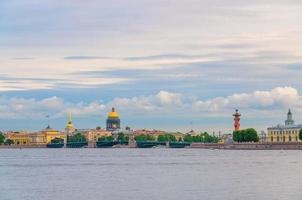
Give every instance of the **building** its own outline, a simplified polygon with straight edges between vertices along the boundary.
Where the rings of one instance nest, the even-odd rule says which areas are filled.
[[[167,133],[165,131],[157,130],[151,130],[143,129],[139,129],[137,130],[136,130],[132,133],[136,136],[137,135],[152,135],[156,137],[159,135],[163,135]]]
[[[53,129],[48,126],[47,128],[41,131],[37,132],[28,132],[24,131],[14,132],[9,132],[5,133],[5,138],[13,140],[13,145],[44,145],[48,143],[51,143],[51,140],[55,138],[60,138],[64,140],[65,143],[66,141],[66,134]]]
[[[48,126],[40,133],[45,134],[46,142],[47,143],[51,143],[51,140],[55,138],[59,138],[64,140],[64,143],[66,143],[67,137],[65,133],[60,132],[57,130],[53,129],[49,126]]]
[[[111,136],[112,134],[111,132],[100,128],[95,128],[97,129],[80,129],[76,131],[76,133],[80,133],[84,135],[87,140],[88,143],[93,143],[97,142],[100,137],[104,137]]]
[[[29,132],[21,131],[14,131],[12,132],[8,132],[4,133],[5,138],[8,139],[12,140],[13,141],[13,145],[27,145],[31,144],[31,139],[30,134]]]
[[[267,130],[266,141],[269,142],[295,142],[299,141],[299,138],[298,137],[300,129],[302,129],[302,125],[301,124],[297,125],[294,124],[294,120],[293,120],[291,111],[290,108],[287,114],[287,118],[285,121],[285,125],[279,125],[271,127],[270,126]]]
[[[115,108],[112,108],[112,111],[108,113],[108,116],[106,122],[106,130],[109,131],[118,131],[120,128],[120,121],[118,112],[115,111]]]
[[[200,134],[196,132],[192,129],[188,132],[184,134],[194,136],[199,136]]]

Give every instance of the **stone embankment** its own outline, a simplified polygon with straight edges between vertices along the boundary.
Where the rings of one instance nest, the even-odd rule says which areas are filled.
[[[9,148],[13,149],[28,148],[46,148],[46,144],[38,144],[40,145],[35,144],[31,144],[29,145],[0,145],[0,148]]]
[[[298,142],[289,142],[285,143],[279,142],[281,143],[243,143],[223,144],[212,144],[196,143],[192,143],[190,147],[191,148],[214,149],[220,149],[239,150],[299,150],[301,149],[302,151],[302,143]]]

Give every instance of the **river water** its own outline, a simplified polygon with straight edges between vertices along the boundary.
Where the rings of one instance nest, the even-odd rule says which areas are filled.
[[[259,151],[184,149],[0,149],[0,200],[74,200],[78,199],[91,200],[150,200],[204,200],[208,199],[239,200],[257,199],[270,200],[284,199],[289,200],[302,199],[302,151]]]

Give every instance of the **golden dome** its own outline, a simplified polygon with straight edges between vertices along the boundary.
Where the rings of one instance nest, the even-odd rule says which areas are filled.
[[[108,118],[119,118],[119,116],[118,111],[117,113],[113,107],[112,110],[112,111],[108,113]]]

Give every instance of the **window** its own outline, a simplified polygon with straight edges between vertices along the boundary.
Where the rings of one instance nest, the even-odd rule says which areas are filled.
[[[277,142],[279,142],[279,136],[277,136]]]
[[[292,140],[292,137],[290,135],[289,137],[289,142],[293,141]]]

